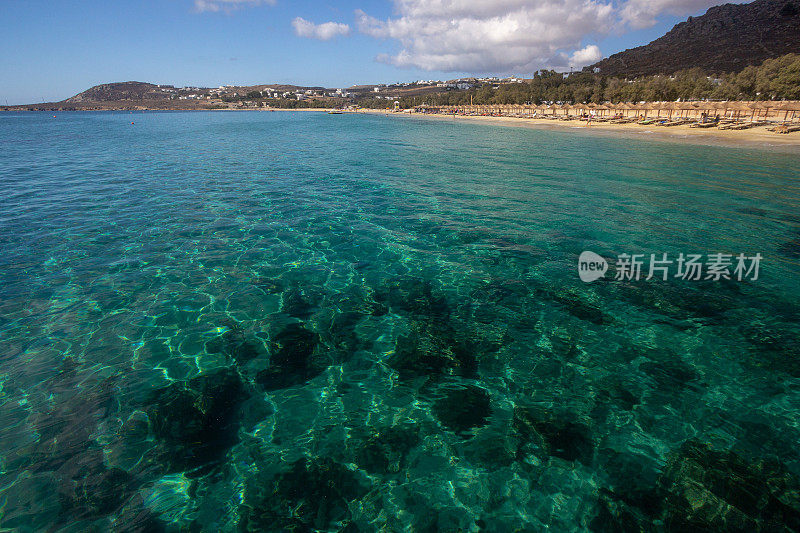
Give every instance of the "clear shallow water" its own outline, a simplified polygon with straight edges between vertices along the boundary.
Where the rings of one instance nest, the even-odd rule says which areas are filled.
[[[800,156],[447,122],[313,113],[62,113],[0,114],[0,526],[25,531],[140,530],[144,529],[382,531],[554,531],[799,529],[800,414]],[[658,281],[581,283],[576,272],[577,255],[587,248],[610,258],[622,253],[762,253],[761,279],[744,283]]]

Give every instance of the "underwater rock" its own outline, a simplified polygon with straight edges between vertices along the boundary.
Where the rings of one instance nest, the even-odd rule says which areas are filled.
[[[674,393],[696,385],[700,376],[692,367],[685,363],[680,358],[676,357],[675,358],[659,361],[651,361],[640,364],[639,368],[655,380],[660,390]]]
[[[472,429],[485,426],[492,412],[490,397],[485,389],[472,385],[467,385],[456,388],[446,387],[445,395],[433,404],[433,412],[442,424],[458,434],[466,432]]]
[[[792,418],[782,418],[780,421],[770,418],[767,423],[748,419],[750,412],[744,411],[740,413],[743,419],[735,419],[735,424],[741,428],[743,435],[738,439],[736,444],[737,448],[753,450],[750,453],[761,453],[778,457],[788,463],[795,463],[800,461],[800,448],[796,445],[800,438],[800,430],[795,426]],[[730,423],[732,418],[728,417],[726,421]]]
[[[329,328],[329,336],[330,340],[335,347],[342,350],[351,353],[357,350],[360,344],[360,340],[355,330],[358,325],[365,316],[357,312],[343,312],[335,315],[331,320]]]
[[[518,280],[492,280],[492,281],[473,290],[470,295],[473,302],[485,302],[494,305],[501,305],[511,309],[517,310],[521,308],[532,295],[525,284]]]
[[[3,488],[2,497],[2,512],[0,512],[0,531],[18,533],[37,533],[41,531],[64,531],[53,526],[56,520],[62,523],[66,521],[64,517],[58,517],[61,510],[58,499],[54,494],[54,487],[58,482],[57,476],[52,473],[31,473],[31,475],[19,476],[14,482]]]
[[[386,315],[389,311],[387,306],[385,304],[378,302],[374,302],[372,306],[371,315],[378,317]]]
[[[285,282],[284,282],[278,278],[260,277],[255,277],[251,279],[251,284],[268,294],[277,294],[282,292],[285,288]]]
[[[59,495],[64,514],[71,516],[69,521],[83,519],[95,519],[113,513],[122,507],[135,489],[136,482],[130,474],[124,470],[117,468],[108,469],[103,467],[96,469],[84,468],[80,475],[61,486]]]
[[[593,531],[643,531],[658,530],[682,532],[773,532],[796,531],[800,529],[800,481],[775,460],[760,460],[750,463],[733,451],[720,451],[692,438],[670,454],[661,474],[656,481],[652,481],[652,472],[632,467],[631,461],[620,454],[616,464],[609,464],[608,471],[614,473],[612,479],[613,489],[601,489],[597,516],[591,525]],[[631,527],[620,528],[620,523]]]
[[[513,417],[512,426],[520,437],[522,446],[530,442],[536,444],[548,455],[560,458],[569,461],[577,461],[587,465],[591,463],[594,450],[594,445],[589,427],[582,423],[573,421],[568,417],[558,417],[555,413],[542,409],[537,408],[515,407]]]
[[[688,318],[700,319],[711,323],[723,321],[729,312],[742,307],[745,298],[742,294],[739,282],[722,280],[716,281],[694,281],[672,280],[666,282],[655,280],[650,282],[628,283],[615,284],[615,288],[621,298],[649,311],[654,311],[676,320],[684,320]]]
[[[376,301],[373,292],[366,287],[362,287],[357,285],[352,285],[343,291],[330,295],[328,299],[332,307],[344,314],[348,314],[352,313],[364,316],[382,316],[388,313],[388,308],[385,303]]]
[[[633,532],[656,531],[652,525],[652,518],[643,513],[641,509],[630,506],[618,498],[616,494],[604,488],[600,488],[597,505],[598,513],[589,525],[589,530],[594,533],[624,533]]]
[[[567,331],[558,329],[549,333],[549,339],[553,354],[561,358],[566,361],[572,361],[578,358],[582,355],[582,351],[579,347],[583,336],[583,330]]]
[[[389,358],[388,365],[399,373],[402,380],[420,376],[436,378],[444,375],[468,377],[474,376],[477,370],[477,360],[472,349],[457,340],[453,331],[447,329],[437,330],[427,324],[415,323],[411,326],[412,334],[399,337],[396,342],[394,354]]]
[[[255,380],[267,390],[275,390],[305,383],[323,372],[328,366],[321,358],[323,354],[319,336],[298,323],[292,323],[274,337],[273,350],[270,359],[268,368],[258,373]]]
[[[597,325],[603,325],[611,320],[602,311],[599,307],[584,301],[578,299],[560,298],[556,298],[556,301],[560,303],[566,308],[567,312],[573,316],[582,320],[590,322]]]
[[[565,288],[558,290],[553,290],[549,288],[538,288],[533,293],[538,297],[553,301],[559,304],[571,315],[579,319],[590,322],[597,325],[603,325],[613,322],[613,319],[608,315],[596,304],[588,300],[585,295],[576,290]]]
[[[257,338],[250,337],[246,331],[236,323],[229,323],[228,329],[225,333],[210,340],[206,344],[206,350],[212,354],[222,354],[233,359],[236,363],[241,364],[266,355],[266,351],[262,342]]]
[[[781,465],[774,461],[762,460],[751,464],[732,451],[715,451],[711,446],[693,439],[683,444],[669,459],[659,482],[659,487],[666,495],[663,523],[671,531],[794,531],[800,530],[800,482]]]
[[[516,454],[517,444],[515,439],[488,433],[486,434],[477,435],[468,441],[469,445],[464,447],[462,456],[472,464],[479,464],[491,471],[495,471],[498,469],[512,466],[517,461]]]
[[[245,491],[244,502],[240,509],[240,530],[247,531],[355,531],[349,521],[351,516],[348,504],[366,495],[367,485],[352,471],[328,458],[304,459],[295,462],[289,471],[279,474],[265,483],[250,483]]]
[[[358,451],[356,455],[356,462],[360,468],[372,473],[386,474],[400,472],[406,465],[406,461],[409,451],[417,446],[420,440],[418,426],[405,426],[387,427],[367,438],[365,443]]]
[[[151,403],[145,410],[150,420],[152,432],[166,447],[166,460],[171,470],[185,470],[215,463],[220,460],[226,451],[238,441],[237,410],[247,396],[244,386],[238,373],[232,369],[224,369],[196,377],[186,383],[176,382],[155,392]]]
[[[771,371],[782,372],[795,377],[800,377],[800,335],[794,331],[796,326],[785,323],[766,323],[758,321],[754,321],[749,324],[742,326],[739,331],[745,339],[753,345],[749,362],[757,366],[763,367]]]
[[[297,287],[293,287],[283,293],[281,311],[290,316],[302,320],[308,319],[316,310],[317,306],[307,300],[303,291]]]
[[[601,384],[598,394],[597,403],[605,405],[613,405],[623,410],[628,411],[632,410],[635,406],[641,403],[641,397],[631,392],[642,386],[638,383],[626,383],[622,380],[613,377],[606,382]]]
[[[746,297],[742,292],[742,283],[734,280],[722,280],[716,281],[704,280],[692,284],[688,290],[682,290],[678,289],[680,296],[679,300],[682,304],[682,309],[693,317],[713,319],[722,318],[730,311],[743,307]]]
[[[323,340],[332,347],[345,353],[341,355],[349,355],[363,348],[364,344],[361,337],[356,330],[363,321],[367,321],[372,317],[384,316],[389,310],[384,304],[374,301],[370,292],[365,287],[355,286],[348,286],[345,290],[330,295],[326,300],[325,309],[315,317]]]
[[[356,270],[361,270],[365,269],[371,265],[371,262],[366,260],[360,260],[355,262],[351,263],[351,267]]]
[[[140,494],[136,494],[129,501],[121,511],[114,516],[114,527],[109,530],[115,533],[172,533],[179,530],[174,523],[168,523],[161,519],[157,513],[148,509]],[[195,523],[179,529],[193,532],[202,530]]]
[[[430,281],[420,278],[409,276],[400,276],[390,280],[382,287],[375,290],[375,298],[380,303],[384,303],[393,309],[403,312],[417,318],[425,318],[436,321],[445,321],[450,317],[451,311],[445,298],[437,293]]]
[[[631,511],[640,516],[644,516],[651,510],[660,508],[664,495],[657,485],[660,474],[660,465],[655,461],[646,457],[629,453],[616,453],[610,450],[603,450],[612,454],[608,459],[603,469],[607,473],[611,489],[607,491],[606,497],[622,502],[634,509],[645,510],[640,512]]]

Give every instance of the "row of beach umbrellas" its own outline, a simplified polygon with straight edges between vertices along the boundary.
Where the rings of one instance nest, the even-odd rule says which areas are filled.
[[[522,105],[514,104],[465,105],[457,106],[416,106],[422,110],[457,113],[515,114],[520,115],[550,115],[561,116],[591,114],[599,116],[621,115],[625,117],[643,116],[648,117],[685,118],[692,116],[697,119],[704,113],[708,116],[718,116],[722,118],[759,120],[770,119],[788,121],[800,116],[800,101],[687,101],[683,102],[667,102],[583,104]]]

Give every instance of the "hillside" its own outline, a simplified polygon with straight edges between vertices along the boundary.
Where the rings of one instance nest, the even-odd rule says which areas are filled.
[[[671,74],[679,70],[698,67],[709,73],[737,72],[749,65],[757,65],[765,60],[789,53],[800,53],[800,0],[758,0],[749,4],[727,4],[711,8],[703,15],[678,24],[664,36],[646,45],[630,49],[613,55],[588,68],[599,67],[601,75],[632,77],[660,74]]]
[[[155,100],[166,99],[171,98],[175,87],[167,86],[160,86],[148,83],[136,82],[123,82],[119,83],[112,83],[95,86],[64,101],[68,103],[95,102]]]
[[[0,109],[55,110],[105,110],[168,109],[181,110],[235,108],[244,106],[242,100],[257,100],[256,108],[264,103],[261,96],[286,97],[293,100],[297,92],[312,98],[322,97],[332,91],[323,87],[305,87],[283,84],[272,84],[248,86],[228,86],[214,88],[192,87],[177,87],[170,85],[159,85],[143,82],[130,81],[109,83],[98,85],[62,101],[16,106],[0,106]],[[262,93],[253,98],[249,98],[253,92]]]

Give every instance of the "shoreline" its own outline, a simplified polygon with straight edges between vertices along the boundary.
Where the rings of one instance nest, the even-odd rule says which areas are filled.
[[[800,155],[800,132],[781,134],[768,131],[762,126],[741,130],[721,130],[714,128],[703,129],[691,128],[687,125],[680,125],[669,127],[650,125],[645,126],[634,123],[624,124],[615,124],[600,122],[589,125],[583,122],[498,116],[458,115],[435,113],[411,113],[404,111],[397,112],[389,110],[367,109],[345,110],[336,109],[344,114],[383,115],[388,117],[471,123],[509,127],[545,130],[565,131],[609,137],[622,137],[643,140],[652,140],[684,144],[760,149]],[[165,109],[119,110],[109,109],[62,111],[60,112],[129,112],[134,113],[157,112],[274,112],[327,113],[335,109],[327,108],[292,108],[229,109]],[[1,109],[10,112],[28,112],[30,111]]]
[[[652,125],[596,123],[589,125],[572,121],[490,116],[473,116],[438,114],[409,113],[362,109],[356,113],[377,114],[444,121],[442,120],[490,124],[498,126],[548,130],[582,132],[588,134],[596,133],[605,136],[624,137],[645,140],[653,140],[711,146],[722,146],[736,148],[754,148],[800,154],[800,131],[782,135],[768,131],[762,126],[743,130],[698,129],[683,125],[668,127]]]

